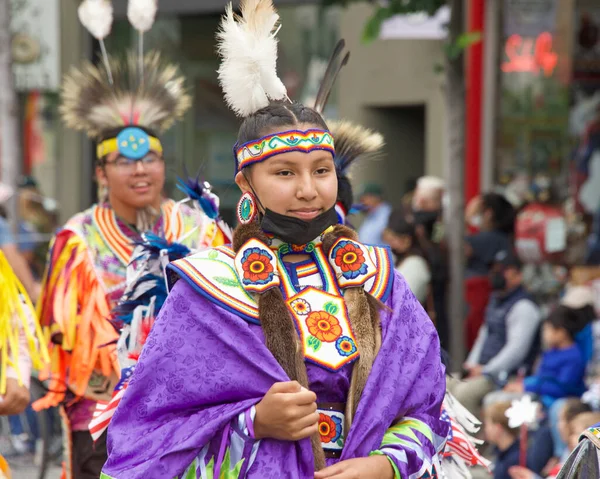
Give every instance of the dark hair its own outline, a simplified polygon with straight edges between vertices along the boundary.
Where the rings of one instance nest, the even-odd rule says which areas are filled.
[[[256,140],[266,135],[269,130],[306,123],[315,125],[325,130],[329,130],[322,116],[314,109],[303,105],[297,102],[290,103],[290,102],[277,101],[272,103],[256,112],[245,119],[240,127],[236,144],[241,145],[250,141]]]
[[[591,406],[577,398],[572,398],[565,401],[562,411],[564,418],[567,423],[573,420],[577,415],[588,412],[591,412],[592,410]]]
[[[495,229],[506,234],[512,235],[514,233],[515,217],[515,210],[511,203],[502,195],[497,193],[487,193],[482,196],[483,211],[491,210],[493,214],[493,221]]]
[[[354,197],[351,183],[347,176],[343,175],[338,172],[338,192],[337,201],[340,202],[345,211],[346,214],[350,212],[354,201]]]
[[[248,142],[256,140],[268,134],[269,131],[277,128],[292,127],[301,124],[311,124],[328,131],[329,129],[321,114],[312,108],[297,102],[291,102],[278,101],[272,103],[256,112],[245,119],[240,127],[237,140],[237,145],[241,145]],[[353,193],[351,184],[347,176],[338,174],[338,194],[337,201],[340,201],[347,214],[349,212],[353,203]]]
[[[387,227],[393,234],[404,236],[408,236],[411,240],[411,248],[405,253],[404,257],[411,255],[417,255],[422,257],[429,263],[426,255],[417,237],[415,225],[407,220],[404,212],[402,208],[396,209],[390,214]],[[400,263],[403,258],[398,258]]]
[[[402,235],[409,236],[413,239],[413,243],[416,243],[416,238],[415,225],[407,221],[403,211],[401,210],[394,210],[390,215],[388,222],[388,228],[394,233],[398,235]]]
[[[548,315],[546,321],[556,328],[561,328],[566,330],[572,338],[584,328],[592,321],[594,320],[596,315],[592,306],[588,305],[578,309],[574,309],[564,305],[560,305]]]

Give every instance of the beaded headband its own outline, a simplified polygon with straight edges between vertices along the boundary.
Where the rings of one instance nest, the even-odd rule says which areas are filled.
[[[107,139],[101,142],[97,146],[97,158],[100,159],[109,154],[118,151],[120,155],[133,160],[138,160],[144,157],[150,151],[154,151],[162,155],[163,150],[162,145],[159,139],[147,133],[139,127],[126,127],[116,137]]]
[[[335,157],[334,141],[332,136],[329,131],[318,129],[311,129],[306,131],[296,130],[292,130],[273,134],[245,143],[240,146],[234,145],[234,155],[236,159],[236,173],[240,171],[244,168],[255,163],[261,162],[273,156],[294,151],[298,151],[306,153],[317,150],[322,150],[330,152]]]

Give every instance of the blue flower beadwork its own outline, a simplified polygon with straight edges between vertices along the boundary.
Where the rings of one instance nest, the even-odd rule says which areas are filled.
[[[353,354],[357,351],[356,345],[353,339],[347,336],[343,336],[338,338],[335,345],[337,350],[340,355],[345,357],[349,356]]]
[[[335,435],[330,442],[335,443],[341,438],[343,428],[342,423],[342,419],[336,416],[332,415],[333,416],[330,416],[332,420],[335,424],[336,432],[335,430]]]

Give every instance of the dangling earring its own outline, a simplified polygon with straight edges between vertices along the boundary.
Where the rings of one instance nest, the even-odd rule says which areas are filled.
[[[253,194],[249,192],[245,192],[242,196],[239,201],[237,207],[237,214],[238,220],[240,224],[248,224],[255,220],[257,216],[258,212],[257,203],[255,198]]]

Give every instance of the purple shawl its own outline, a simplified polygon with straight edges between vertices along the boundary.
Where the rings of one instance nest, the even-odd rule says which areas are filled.
[[[198,461],[197,473],[186,477],[204,477],[206,464],[212,456],[215,463],[223,460],[223,446],[233,432],[245,436],[237,428],[238,418],[260,401],[273,383],[289,380],[265,345],[261,329],[208,300],[185,281],[179,281],[172,290],[154,326],[126,392],[112,420],[108,433],[109,458],[101,477],[109,479],[162,479],[180,477],[201,452],[206,461]],[[366,456],[380,448],[385,432],[401,418],[409,417],[427,425],[434,435],[434,446],[423,440],[423,455],[432,458],[447,432],[447,424],[439,419],[445,390],[445,372],[440,360],[439,342],[434,326],[402,277],[395,274],[392,291],[384,303],[390,309],[381,311],[382,345],[366,385],[352,426],[346,438],[341,460]],[[309,439],[293,442],[264,439],[258,442],[246,437],[252,447],[245,447],[241,456],[245,463],[237,474],[223,476],[267,479],[284,477],[306,479],[314,477],[312,453]],[[424,468],[413,450],[399,450],[398,457],[406,458],[406,468],[399,466],[403,478]],[[308,365],[310,382],[330,383],[336,373],[329,373],[314,365]],[[423,435],[413,430],[413,435],[422,440]],[[316,391],[321,402],[323,395]]]

